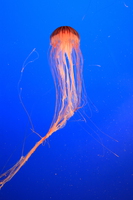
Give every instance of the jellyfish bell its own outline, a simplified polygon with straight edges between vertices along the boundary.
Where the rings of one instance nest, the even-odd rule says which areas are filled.
[[[67,48],[68,46],[66,45],[69,45],[69,49],[72,49],[72,46],[76,46],[77,45],[78,47],[80,40],[79,42],[80,38],[80,37],[77,31],[74,29],[68,26],[64,26],[60,27],[54,30],[50,37],[50,39],[51,43],[50,43],[53,47],[57,47],[60,46],[61,50],[65,51],[65,50],[67,51],[68,50]]]

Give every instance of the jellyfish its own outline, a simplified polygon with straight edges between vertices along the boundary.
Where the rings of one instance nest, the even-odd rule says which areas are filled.
[[[62,26],[53,31],[50,37],[50,47],[51,45],[50,54],[50,64],[53,77],[56,91],[56,96],[55,111],[53,119],[49,130],[44,137],[41,137],[40,139],[31,149],[25,156],[21,156],[17,163],[11,168],[4,173],[0,175],[0,188],[2,188],[6,182],[10,181],[13,177],[21,168],[28,160],[31,156],[41,144],[55,132],[60,129],[64,127],[67,121],[73,116],[75,112],[83,106],[85,102],[83,92],[83,79],[82,75],[83,65],[83,59],[82,54],[80,48],[80,37],[77,31],[71,27],[67,26]]]

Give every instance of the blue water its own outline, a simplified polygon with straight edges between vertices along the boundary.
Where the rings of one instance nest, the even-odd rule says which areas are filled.
[[[22,66],[37,58],[37,60],[27,65],[24,71],[19,88],[22,88],[21,96],[24,104],[31,118],[36,132],[43,136],[47,133],[53,117],[55,104],[55,91],[54,84],[49,65],[49,50],[50,44],[49,35],[59,26],[67,25],[72,27],[77,30],[81,38],[81,48],[84,59],[84,69],[83,73],[88,102],[88,106],[80,110],[81,115],[77,112],[68,122],[65,127],[55,133],[42,145],[37,150],[28,161],[14,177],[0,191],[0,200],[46,200],[50,199],[57,200],[126,200],[133,200],[133,41],[132,37],[133,33],[133,4],[131,0],[124,1],[120,0],[92,0],[73,1],[67,0],[53,0],[49,1],[43,0],[23,1],[1,1],[1,9],[0,16],[1,22],[0,75],[0,173],[2,173],[11,167],[19,160],[20,156],[25,155],[30,149],[40,138],[30,130],[31,125],[23,108],[20,102],[19,96],[18,85],[20,78]],[[29,59],[24,63],[25,60],[35,47],[38,54],[33,53]],[[116,153],[119,157],[115,156]]]

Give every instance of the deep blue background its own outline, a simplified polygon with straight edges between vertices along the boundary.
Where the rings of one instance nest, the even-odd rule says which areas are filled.
[[[65,127],[52,135],[44,144],[40,146],[29,160],[15,176],[15,177],[4,186],[0,192],[0,200],[26,200],[33,199],[46,200],[50,199],[57,200],[93,200],[97,199],[102,200],[129,200],[133,199],[133,38],[133,2],[130,0],[92,0],[58,0],[8,1],[1,0],[0,13],[1,26],[0,35],[0,125],[0,167],[1,173],[10,168],[19,159],[22,154],[22,148],[24,154],[40,139],[30,131],[30,124],[18,97],[18,83],[22,66],[29,53],[35,48],[39,54],[39,58],[27,66],[24,71],[21,83],[22,91],[22,99],[30,115],[36,131],[42,136],[46,134],[50,126],[54,114],[55,98],[55,89],[49,65],[49,37],[53,30],[60,26],[67,25],[76,29],[79,33],[81,37],[81,48],[84,59],[84,79],[90,107],[86,107],[80,111],[86,119],[88,123],[83,122],[81,116],[77,113],[69,121]],[[28,61],[35,59],[37,55],[34,52]],[[93,123],[87,119],[85,113],[90,116]],[[119,155],[119,158],[113,155],[110,150]],[[116,142],[109,138],[110,136],[120,142]],[[105,144],[105,149],[101,146]],[[97,125],[97,129],[93,124]],[[103,132],[99,131],[100,128]]]

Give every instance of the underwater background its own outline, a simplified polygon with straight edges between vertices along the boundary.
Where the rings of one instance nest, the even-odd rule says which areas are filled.
[[[88,104],[77,112],[67,123],[65,127],[56,132],[40,146],[26,163],[14,177],[8,182],[4,186],[0,191],[0,200],[45,200],[96,200],[133,200],[133,2],[130,0],[92,0],[41,0],[25,1],[19,0],[5,1],[1,0],[1,6],[0,17],[1,21],[0,54],[0,150],[0,174],[12,167],[20,158],[28,152],[39,139],[37,135],[31,131],[31,125],[24,109],[20,101],[19,95],[21,95],[22,100],[29,114],[36,132],[43,136],[47,133],[53,119],[55,104],[55,90],[54,83],[49,64],[50,36],[53,31],[58,27],[63,26],[70,26],[77,30],[80,35],[81,41],[80,45],[84,60],[83,76],[88,100]],[[26,67],[22,75],[21,71],[22,67]],[[29,56],[35,47],[36,51]]]

